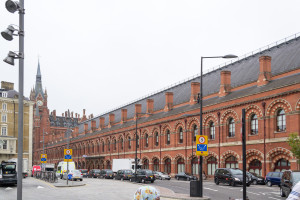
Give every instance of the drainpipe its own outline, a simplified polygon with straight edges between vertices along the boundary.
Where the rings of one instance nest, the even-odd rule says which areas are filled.
[[[161,158],[162,160],[161,153],[161,136],[162,138],[161,133],[161,126],[162,128],[161,124],[159,125],[160,133],[159,141],[160,147],[160,156],[159,165],[159,169],[162,173],[161,164],[161,160],[162,162]]]
[[[264,102],[262,102],[263,112],[264,127],[263,129],[264,135],[264,175],[266,175],[266,141],[265,143],[266,137],[266,130],[265,115],[265,109],[266,103]]]
[[[186,139],[185,151],[185,155],[186,159],[185,161],[186,165],[185,163],[186,167],[185,165],[185,170],[189,169],[187,167],[188,164],[187,161],[188,160],[187,155],[187,137],[188,139],[187,134],[187,119],[185,119],[185,125]]]
[[[219,133],[219,141],[218,150],[219,158],[218,167],[220,168],[221,167],[220,164],[221,160],[220,149],[221,136],[221,132],[220,127],[221,127],[220,120],[220,112],[217,113],[218,117],[218,121],[219,127],[218,126],[219,131],[218,129]]]

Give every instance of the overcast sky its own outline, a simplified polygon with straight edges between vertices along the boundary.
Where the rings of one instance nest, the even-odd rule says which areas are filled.
[[[299,32],[300,6],[300,0],[288,0],[284,1],[274,0],[211,0],[207,1],[201,0],[192,1],[164,0],[91,0],[87,1],[79,0],[25,0],[25,62],[24,95],[29,97],[30,89],[34,87],[39,55],[43,86],[48,92],[48,107],[51,111],[56,109],[58,115],[69,109],[82,116],[82,109],[86,109],[87,114],[93,113],[95,116],[144,96],[199,73],[201,56],[216,56],[228,54],[235,54],[240,56]],[[12,66],[0,61],[0,81],[14,82],[18,91],[18,61]],[[0,0],[0,27],[2,32],[10,24],[18,24],[18,14],[9,13],[5,8],[5,0]],[[0,37],[0,60],[4,59],[9,51],[18,51],[18,36],[12,41],[7,41]],[[205,61],[203,70],[207,70],[228,60],[217,59]]]

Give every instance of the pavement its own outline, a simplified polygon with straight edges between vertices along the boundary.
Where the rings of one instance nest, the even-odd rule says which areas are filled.
[[[210,200],[210,198],[208,197],[191,197],[187,194],[185,194],[175,193],[174,191],[164,187],[156,186],[154,187],[160,191],[160,199],[163,200]],[[64,181],[60,181],[57,183],[53,183],[52,185],[56,187],[76,187],[85,186],[86,184],[82,182],[74,181],[69,181],[67,186],[66,181],[65,179]],[[120,196],[128,196],[127,191],[128,190],[120,190],[118,191]],[[136,183],[132,183],[128,182],[128,184],[132,184],[144,186],[146,184]],[[125,194],[120,194],[120,192],[122,192]],[[130,195],[132,195],[131,193]]]

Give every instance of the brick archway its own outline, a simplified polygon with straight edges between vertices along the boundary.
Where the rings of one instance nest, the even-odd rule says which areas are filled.
[[[274,115],[279,108],[283,108],[286,114],[287,113],[288,113],[292,111],[292,108],[289,102],[284,99],[277,99],[275,100],[269,105],[267,109],[266,116],[270,116]]]

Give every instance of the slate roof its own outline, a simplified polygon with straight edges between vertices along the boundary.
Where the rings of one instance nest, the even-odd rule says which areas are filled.
[[[300,37],[296,37],[290,40],[289,40],[265,50],[251,55],[232,63],[203,75],[203,83],[204,87],[203,92],[203,96],[219,92],[220,82],[220,72],[224,70],[231,71],[231,84],[232,88],[257,81],[259,73],[259,57],[265,55],[272,57],[271,66],[272,74],[273,76],[300,68]],[[154,111],[162,110],[165,105],[165,92],[173,92],[173,104],[176,105],[187,102],[189,101],[191,93],[191,82],[200,82],[200,76],[189,80],[177,85],[144,98],[125,106],[121,107],[110,112],[105,113],[94,118],[88,120],[83,123],[79,124],[79,133],[84,132],[84,123],[89,123],[89,131],[91,128],[91,120],[96,120],[96,127],[99,128],[99,117],[105,117],[105,125],[108,125],[109,119],[109,114],[111,113],[115,114],[115,123],[121,122],[121,109],[127,109],[127,118],[129,119],[134,117],[135,108],[135,104],[142,104],[142,113],[146,112],[147,99],[154,99]],[[272,81],[265,86],[261,87],[254,86],[238,91],[233,92],[223,98],[216,97],[203,101],[203,105],[215,104],[229,100],[241,96],[254,94],[265,91],[271,90],[286,84],[299,83],[300,77],[299,73],[295,75]],[[158,117],[158,118],[180,112],[184,113],[188,110],[197,108],[200,105],[186,105],[168,112],[162,112],[149,117],[144,120],[151,120]],[[124,126],[130,126],[132,122],[127,122],[126,125],[114,125],[110,130],[118,129]],[[99,134],[97,132],[91,134]],[[138,122],[141,123],[142,119]]]
[[[5,92],[7,92],[7,98],[13,98],[18,99],[19,94],[20,93],[15,90],[6,90],[2,89],[1,88],[0,93]],[[24,97],[24,100],[30,101],[29,100],[27,97]],[[3,95],[0,96],[1,98],[2,96]]]
[[[56,120],[55,120],[53,115],[50,115],[49,118],[50,122],[50,126],[53,127],[68,127],[72,128],[78,125],[78,119],[76,118],[67,117],[66,119],[66,117],[56,116]]]

